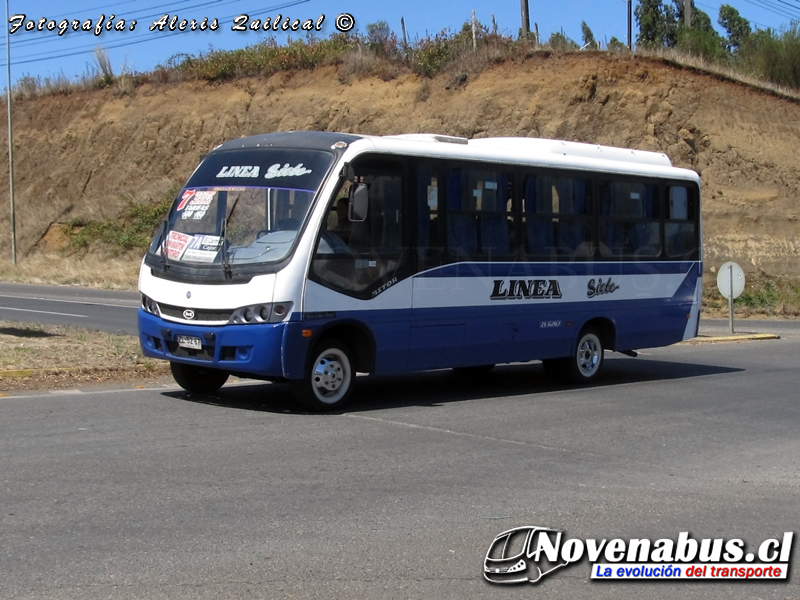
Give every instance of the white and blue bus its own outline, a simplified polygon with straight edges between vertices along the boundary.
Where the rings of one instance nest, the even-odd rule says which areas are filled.
[[[213,393],[231,376],[289,382],[297,399],[309,409],[328,410],[341,407],[351,396],[357,373],[390,374],[446,368],[478,374],[497,364],[541,360],[549,377],[580,383],[592,382],[602,370],[605,349],[635,355],[635,349],[668,345],[697,335],[701,294],[702,264],[699,176],[693,171],[674,167],[665,154],[561,141],[520,138],[468,139],[426,134],[370,136],[324,132],[293,132],[258,135],[224,143],[205,156],[177,197],[143,261],[139,282],[142,304],[137,317],[144,355],[169,361],[176,382],[190,392]]]

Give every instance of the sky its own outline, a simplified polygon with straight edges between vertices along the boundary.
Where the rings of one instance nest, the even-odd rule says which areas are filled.
[[[282,24],[286,18],[320,28],[314,34],[326,38],[340,28],[353,23],[355,31],[365,33],[367,24],[385,21],[400,38],[402,17],[410,40],[434,34],[445,29],[456,31],[471,18],[473,9],[481,23],[491,27],[493,15],[500,33],[516,37],[521,23],[521,0],[495,0],[491,4],[464,0],[410,0],[390,2],[371,0],[160,0],[6,0],[11,18],[8,27],[10,43],[11,82],[16,84],[21,77],[79,79],[96,69],[95,48],[100,47],[107,51],[113,72],[148,72],[179,54],[199,55],[212,49],[227,50],[249,46],[273,35],[282,44],[290,33],[295,39],[304,36],[303,32],[234,31],[236,17],[247,14],[247,25],[280,15]],[[561,31],[576,42],[582,41],[581,22],[586,21],[597,40],[605,43],[613,37],[627,44],[627,0],[563,0],[547,3],[529,0],[531,30],[537,23],[541,40],[546,41],[552,33]],[[721,3],[730,4],[755,27],[781,30],[800,17],[800,0],[695,0],[695,6],[707,13],[715,24]],[[151,25],[164,15],[181,20],[212,23],[217,18],[218,28],[190,31],[150,30]],[[7,88],[7,45],[4,38],[1,63],[3,88]],[[92,31],[72,30],[73,20],[87,25]],[[58,26],[65,19],[70,27],[60,36]],[[37,30],[40,19],[46,19],[43,32]],[[47,31],[47,21],[52,21],[53,31]],[[25,29],[28,22],[33,23],[33,30]],[[633,35],[635,40],[637,30],[634,18]]]

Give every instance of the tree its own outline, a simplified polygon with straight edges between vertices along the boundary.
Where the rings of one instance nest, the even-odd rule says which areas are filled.
[[[383,57],[389,57],[396,52],[398,44],[398,40],[386,21],[380,21],[376,23],[367,24],[367,47],[377,55]]]
[[[634,11],[639,31],[636,40],[637,46],[652,48],[667,46],[672,47],[677,43],[677,35],[675,19],[675,9],[671,6],[666,6],[659,0],[641,0]]]
[[[747,41],[752,33],[749,21],[741,16],[735,8],[729,5],[724,4],[720,6],[718,22],[727,32],[727,49],[732,52],[738,52]]]
[[[711,22],[709,15],[696,7],[694,0],[692,0],[691,7],[691,13],[692,17],[691,28],[704,32],[710,33],[715,31]],[[685,25],[685,0],[673,0],[676,21],[679,27]]]
[[[607,46],[608,50],[613,51],[628,50],[628,46],[624,43],[614,36],[608,41]]]
[[[582,37],[584,45],[583,47],[587,49],[596,49],[598,45],[591,30],[586,22],[582,20],[581,27],[582,33]]]
[[[569,38],[562,32],[555,32],[551,34],[547,44],[552,50],[570,51],[578,49],[578,44]]]

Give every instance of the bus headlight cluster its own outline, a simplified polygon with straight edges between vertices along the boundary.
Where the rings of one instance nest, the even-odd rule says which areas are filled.
[[[291,301],[282,303],[270,303],[250,305],[238,308],[234,310],[229,320],[229,323],[240,324],[267,323],[275,323],[283,321],[291,311],[292,305]]]
[[[161,316],[159,308],[157,303],[146,295],[142,294],[141,297],[141,305],[143,309],[147,312],[156,316]]]

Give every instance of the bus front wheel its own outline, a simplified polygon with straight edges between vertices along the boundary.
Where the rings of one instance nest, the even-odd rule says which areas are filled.
[[[172,374],[175,381],[185,390],[192,393],[205,394],[210,394],[215,392],[224,385],[230,375],[223,371],[179,363],[171,362],[170,365]]]
[[[292,381],[292,391],[297,401],[306,408],[315,411],[329,411],[337,409],[345,405],[352,394],[355,381],[355,375],[353,355],[347,344],[335,339],[321,341],[313,350],[311,363],[305,378],[301,380]]]
[[[546,375],[557,382],[579,384],[586,384],[594,382],[600,375],[604,362],[604,348],[601,336],[594,328],[588,327],[580,333],[573,356],[564,358],[548,359],[542,361]]]

